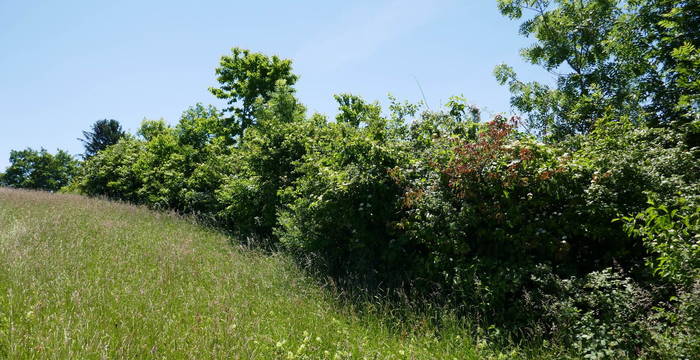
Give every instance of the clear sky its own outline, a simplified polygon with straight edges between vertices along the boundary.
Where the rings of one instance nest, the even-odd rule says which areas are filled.
[[[508,90],[497,84],[492,74],[493,67],[504,62],[513,65],[523,79],[547,80],[548,74],[519,60],[519,50],[531,41],[518,35],[518,23],[499,15],[495,0],[365,0],[343,1],[322,0],[272,1],[186,1],[168,0],[72,1],[0,0],[0,169],[7,167],[10,149],[43,148],[53,152],[60,148],[77,155],[84,150],[77,139],[96,119],[115,118],[132,133],[144,118],[164,118],[174,125],[184,109],[198,102],[221,105],[206,89],[216,84],[214,72],[220,56],[230,53],[230,48],[236,46],[292,59],[295,73],[301,76],[297,86],[299,96],[309,109],[330,115],[336,113],[332,94],[350,92],[372,100],[385,101],[389,92],[402,100],[419,101],[422,97],[416,81],[420,83],[431,108],[437,108],[453,95],[463,95],[471,102],[493,113],[510,111]]]

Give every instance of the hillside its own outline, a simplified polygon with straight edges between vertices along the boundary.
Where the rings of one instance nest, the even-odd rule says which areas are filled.
[[[155,212],[140,207],[71,195],[63,195],[0,188],[0,358],[16,359],[179,358],[362,358],[381,359],[448,358],[465,359],[498,356],[483,343],[475,346],[464,331],[447,326],[437,337],[432,328],[419,318],[403,326],[390,326],[377,315],[359,315],[338,304],[330,293],[316,286],[282,255],[269,255],[235,245],[226,237],[173,215]]]

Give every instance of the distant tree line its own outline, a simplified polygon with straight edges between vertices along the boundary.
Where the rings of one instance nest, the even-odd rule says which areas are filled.
[[[11,151],[9,160],[11,164],[0,177],[0,182],[7,186],[32,189],[39,189],[51,191],[56,191],[67,185],[76,173],[78,168],[78,161],[69,154],[64,151],[60,150],[54,155],[49,153],[43,148],[39,151],[29,148],[19,151],[15,150]]]
[[[68,185],[73,177],[78,173],[80,162],[68,152],[59,149],[55,155],[42,148],[38,151],[31,148],[19,151],[15,150],[11,151],[9,159],[11,163],[4,173],[0,173],[0,185],[19,188],[53,191],[57,191]],[[85,147],[84,159],[88,159],[109,146],[116,144],[120,139],[126,135],[118,121],[111,119],[97,120],[88,131],[83,131],[83,138],[79,139]]]

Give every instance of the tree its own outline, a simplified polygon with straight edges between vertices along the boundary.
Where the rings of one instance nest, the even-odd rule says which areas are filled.
[[[39,151],[28,148],[20,151],[15,150],[11,151],[10,158],[11,165],[7,168],[3,178],[3,183],[9,187],[36,189],[52,191],[56,191],[68,184],[77,171],[78,163],[71,155],[61,149],[54,155],[50,154],[43,148]]]
[[[203,104],[199,103],[189,108],[182,113],[181,118],[176,128],[181,144],[189,145],[197,149],[201,149],[218,137],[225,136],[223,126],[223,120],[220,111],[215,107],[211,105],[204,106]]]
[[[501,13],[513,19],[520,19],[527,13],[532,15],[524,20],[520,28],[521,35],[534,36],[536,43],[522,51],[523,58],[529,62],[543,67],[555,76],[556,85],[550,86],[536,82],[526,83],[518,79],[514,70],[503,64],[494,70],[498,81],[509,86],[512,94],[511,103],[517,109],[527,114],[529,125],[544,135],[565,136],[571,134],[589,132],[598,118],[628,118],[634,122],[661,125],[690,119],[693,107],[697,107],[700,88],[697,75],[700,65],[700,35],[696,28],[700,17],[700,5],[692,1],[678,0],[497,0]]]
[[[137,130],[137,134],[141,136],[144,140],[148,141],[152,140],[158,136],[173,131],[163,118],[155,120],[144,119],[141,124],[140,128]]]
[[[103,119],[95,122],[92,126],[90,131],[83,131],[83,139],[78,139],[84,143],[85,149],[84,157],[89,158],[108,147],[108,146],[116,144],[125,134],[119,122],[113,119]]]
[[[363,121],[370,122],[369,119],[377,119],[381,117],[381,109],[378,103],[368,104],[360,97],[352,94],[339,94],[333,95],[339,106],[339,111],[336,117],[336,121],[339,123],[346,123],[358,128]]]
[[[254,123],[254,115],[259,105],[267,102],[280,82],[288,86],[293,86],[298,78],[292,71],[291,60],[280,58],[276,56],[269,56],[259,53],[252,53],[248,50],[237,48],[232,49],[232,56],[221,56],[220,66],[216,68],[217,80],[221,84],[219,88],[213,87],[209,89],[216,97],[227,100],[230,107],[223,110],[230,113],[227,126],[231,138],[242,135],[246,128]]]
[[[643,82],[646,91],[652,95],[651,111],[662,116],[676,116],[690,119],[698,114],[700,107],[700,29],[700,2],[689,0],[638,0],[638,15],[633,19],[634,29],[640,41],[636,44],[653,64],[658,66],[658,70],[654,66],[650,69],[659,71],[657,77],[650,77]]]

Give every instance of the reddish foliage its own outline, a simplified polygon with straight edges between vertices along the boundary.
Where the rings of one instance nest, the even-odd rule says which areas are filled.
[[[471,192],[463,186],[467,183],[486,185],[483,182],[501,181],[504,185],[509,186],[519,181],[527,181],[527,178],[521,179],[521,171],[523,164],[534,157],[533,150],[526,148],[513,149],[508,146],[509,141],[517,125],[518,117],[507,119],[498,115],[494,120],[487,123],[485,131],[479,133],[476,141],[468,142],[460,140],[454,148],[454,158],[442,171],[448,178],[448,185],[459,192],[460,196],[464,197]]]

